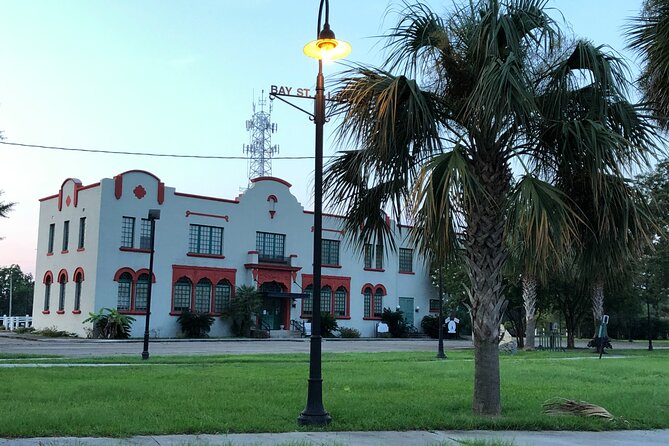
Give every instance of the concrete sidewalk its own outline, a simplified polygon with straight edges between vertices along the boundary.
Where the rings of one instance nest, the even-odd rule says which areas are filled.
[[[373,432],[302,432],[214,435],[185,435],[139,436],[124,439],[108,438],[50,438],[0,439],[0,446],[111,446],[115,445],[130,446],[202,446],[209,445],[232,446],[268,446],[272,445],[309,446],[373,446],[378,445],[389,446],[460,445],[460,440],[494,440],[503,441],[516,446],[568,446],[577,445],[600,446],[631,446],[643,444],[645,446],[664,446],[669,444],[669,429],[663,430],[639,431],[576,432],[572,431],[542,431],[534,432],[512,431],[445,431]]]

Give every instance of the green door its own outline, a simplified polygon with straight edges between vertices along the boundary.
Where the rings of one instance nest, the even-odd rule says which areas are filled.
[[[263,302],[262,313],[262,319],[265,324],[272,330],[279,330],[282,323],[283,316],[282,311],[282,299],[272,298],[265,298]]]
[[[399,301],[400,311],[402,311],[404,317],[408,325],[414,325],[414,298],[410,297],[399,297]]]

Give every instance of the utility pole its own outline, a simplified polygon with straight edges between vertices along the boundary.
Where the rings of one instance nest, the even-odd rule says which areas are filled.
[[[9,295],[9,316],[11,319],[12,315],[12,310],[13,290],[13,278],[11,270],[10,271],[10,276]]]

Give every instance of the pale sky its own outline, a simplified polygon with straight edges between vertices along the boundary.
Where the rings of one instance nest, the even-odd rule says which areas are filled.
[[[318,63],[302,54],[302,46],[315,38],[319,0],[0,0],[0,125],[7,142],[77,148],[121,151],[226,156],[242,156],[242,146],[250,141],[244,123],[252,116],[252,102],[273,84],[314,89]],[[1,200],[18,202],[8,219],[0,219],[0,267],[18,263],[23,271],[34,273],[40,198],[57,193],[62,181],[73,176],[87,185],[131,169],[148,170],[179,192],[234,198],[248,182],[246,160],[193,160],[68,152],[0,145],[0,190],[4,190]],[[375,38],[396,23],[392,15],[384,20],[388,0],[330,0],[330,24],[337,37],[347,41],[354,47],[348,61],[379,65],[382,59],[382,42]],[[624,53],[623,25],[641,9],[642,0],[550,0],[548,5],[561,11],[575,34]],[[276,100],[271,118],[279,127],[271,142],[280,146],[279,156],[311,156],[314,148],[314,126],[307,116]],[[293,184],[292,192],[306,208],[312,209],[313,160],[274,160],[272,174]],[[452,1],[434,0],[428,1],[438,13],[447,9]],[[335,64],[325,68],[326,82],[341,69]],[[333,154],[336,148],[326,136],[325,155]],[[633,72],[639,71],[633,60],[628,62]],[[301,105],[311,110],[310,100]]]

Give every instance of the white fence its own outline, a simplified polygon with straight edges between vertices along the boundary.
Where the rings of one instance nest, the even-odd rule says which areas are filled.
[[[14,330],[19,327],[32,327],[32,317],[27,315],[23,316],[11,316],[3,315],[0,319],[0,321],[4,327],[8,330]]]

